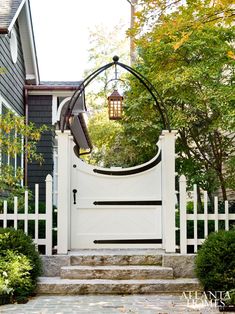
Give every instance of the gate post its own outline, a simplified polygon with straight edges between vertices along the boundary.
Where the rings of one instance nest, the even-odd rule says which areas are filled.
[[[176,245],[175,240],[175,204],[176,200],[175,187],[175,140],[177,131],[173,130],[171,131],[163,130],[161,135],[162,159],[162,217],[163,239],[163,247],[165,250],[165,252],[171,253],[175,252]]]
[[[57,253],[60,254],[68,254],[69,244],[70,212],[70,165],[71,135],[70,131],[66,130],[62,133],[61,131],[56,131],[58,142],[58,213],[57,238],[58,236]]]

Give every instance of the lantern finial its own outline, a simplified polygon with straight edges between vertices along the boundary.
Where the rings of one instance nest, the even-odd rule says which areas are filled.
[[[113,58],[114,63],[115,62],[118,62],[119,58],[116,54]]]

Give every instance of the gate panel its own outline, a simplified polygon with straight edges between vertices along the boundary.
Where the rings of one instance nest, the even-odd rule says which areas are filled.
[[[155,247],[162,247],[162,202],[161,179],[161,151],[159,150],[158,154],[151,160],[143,165],[126,169],[118,168],[105,169],[99,168],[86,164],[72,153],[71,173],[71,249],[88,248],[123,248],[136,247],[140,248]],[[78,191],[74,195],[73,190]]]

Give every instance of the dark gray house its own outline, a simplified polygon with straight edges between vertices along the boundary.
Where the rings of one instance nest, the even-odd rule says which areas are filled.
[[[61,118],[70,99],[74,92],[79,86],[79,82],[40,82],[39,72],[37,60],[29,0],[1,0],[0,3],[0,114],[9,109],[19,115],[24,115],[27,121],[32,121],[38,126],[42,124],[46,124],[52,126],[51,130],[44,134],[38,146],[38,151],[44,155],[44,164],[41,166],[35,163],[30,164],[26,164],[23,157],[14,165],[24,167],[25,173],[25,183],[32,189],[35,183],[40,183],[40,199],[44,201],[45,195],[45,178],[47,174],[56,175],[56,146],[55,133],[53,128]],[[74,107],[76,111],[80,105],[80,111],[84,111],[84,103]],[[80,130],[85,131],[85,127],[83,123]],[[85,146],[90,147],[85,139]],[[53,192],[56,193],[56,187]]]
[[[1,107],[9,107],[18,114],[22,115],[25,113],[24,102],[24,87],[26,82],[33,84],[39,84],[39,75],[34,41],[30,11],[29,2],[24,0],[4,0],[0,2],[0,65],[1,69],[0,84],[0,101]]]

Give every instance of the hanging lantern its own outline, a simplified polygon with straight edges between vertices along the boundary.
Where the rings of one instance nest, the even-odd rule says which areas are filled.
[[[112,94],[108,97],[108,102],[109,116],[109,120],[120,120],[122,117],[122,105],[123,97],[119,94],[117,90],[114,90]]]

